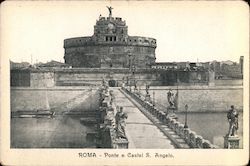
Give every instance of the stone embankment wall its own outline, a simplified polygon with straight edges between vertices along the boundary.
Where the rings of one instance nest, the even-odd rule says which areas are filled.
[[[177,103],[178,107],[178,111],[185,111],[185,105],[188,104],[188,111],[196,112],[219,111],[225,111],[229,110],[231,105],[233,105],[239,110],[243,109],[243,86],[216,86],[212,87],[206,86],[183,86],[179,87],[175,86],[167,87],[155,87],[151,86],[149,90],[150,95],[152,100],[154,91],[155,101],[164,107],[168,107],[169,105],[167,97],[167,94],[170,88],[176,94],[178,91]],[[145,89],[141,89],[140,92],[145,94]]]
[[[96,84],[101,85],[102,80],[113,81],[115,86],[122,86],[123,83],[129,85],[133,85],[136,83],[137,86],[145,85],[147,84],[152,86],[181,85],[207,85],[213,82],[210,78],[209,71],[173,71],[169,70],[149,69],[144,69],[114,68],[110,69],[90,68],[75,68],[73,69],[32,69],[23,71],[19,70],[11,71],[11,86],[24,87],[43,87],[66,86],[83,86],[94,85]]]
[[[153,69],[134,69],[134,71],[127,68],[101,69],[94,68],[90,69],[84,68],[86,69],[79,69],[73,68],[75,69],[71,69],[63,70],[59,69],[55,71],[55,80],[57,87],[68,83],[72,83],[83,82],[95,84],[100,84],[103,78],[106,80],[115,80],[115,86],[120,86],[124,83],[128,85],[133,85],[136,83],[137,86],[145,85],[147,84],[152,86],[175,85],[207,85],[213,82],[212,76],[209,74],[212,72],[204,71],[177,71]]]
[[[26,110],[26,111],[43,110],[53,109],[56,111],[80,110],[84,111],[85,110],[95,110],[99,107],[98,103],[98,99],[97,90],[93,88],[91,91],[91,87],[80,88],[65,87],[61,88],[11,88],[11,111]]]
[[[54,72],[46,71],[48,72],[31,72],[30,77],[30,86],[33,87],[53,87],[55,85]]]
[[[55,74],[53,70],[47,70],[29,69],[24,69],[26,70],[18,69],[14,69],[16,70],[11,70],[11,86],[14,87],[54,87],[55,85]]]
[[[113,72],[111,69],[110,71],[100,70],[94,71],[96,70],[90,71],[82,71],[78,72],[74,70],[68,71],[59,71],[55,73],[56,86],[60,86],[65,85],[85,83],[86,84],[98,84],[100,85],[103,79],[108,80],[114,80],[115,82],[115,86],[122,86],[123,83],[134,84],[134,77],[137,82],[137,85],[143,85],[147,84],[160,85],[162,81],[161,81],[160,77],[156,74],[148,73],[143,73],[137,72],[134,74],[133,81],[131,78],[131,72],[129,72],[129,70],[122,69],[124,70],[120,72]]]

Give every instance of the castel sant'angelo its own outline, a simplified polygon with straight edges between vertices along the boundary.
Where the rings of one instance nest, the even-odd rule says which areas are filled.
[[[120,86],[124,84],[130,86],[137,85],[141,86],[148,85],[162,86],[188,84],[209,84],[214,76],[207,70],[187,70],[184,68],[178,68],[173,67],[166,69],[158,68],[154,68],[156,59],[155,50],[157,46],[156,39],[148,37],[136,36],[128,36],[128,27],[122,18],[112,16],[112,7],[107,7],[109,12],[109,17],[99,17],[94,28],[94,34],[90,36],[70,38],[64,40],[64,46],[65,52],[64,56],[66,68],[64,67],[46,68],[34,68],[27,70],[11,70],[11,85],[14,86],[48,87],[59,86],[81,86],[97,84],[101,84],[102,80],[105,79],[109,81],[110,86]]]
[[[148,68],[155,63],[155,59],[156,39],[147,37],[135,36],[128,36],[128,26],[126,25],[126,21],[122,20],[122,18],[112,16],[112,7],[108,7],[109,11],[109,17],[99,17],[94,28],[94,34],[89,37],[81,37],[65,39],[64,42],[65,53],[64,60],[65,58],[65,63],[71,65],[72,67],[95,68],[129,68],[133,66],[137,68]]]

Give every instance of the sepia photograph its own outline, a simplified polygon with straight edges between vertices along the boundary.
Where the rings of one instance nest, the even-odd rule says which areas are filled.
[[[1,134],[1,141],[6,135],[8,153],[14,151],[17,156],[20,149],[30,153],[34,150],[56,150],[63,151],[76,150],[78,158],[103,158],[108,159],[121,157],[127,159],[133,158],[147,160],[161,158],[158,162],[164,164],[162,158],[177,159],[175,148],[185,152],[192,149],[199,150],[207,150],[206,156],[214,151],[222,156],[220,160],[228,164],[227,159],[236,161],[223,156],[224,152],[233,153],[237,156],[243,156],[237,160],[241,164],[248,161],[249,132],[249,100],[248,96],[249,72],[249,5],[243,1],[111,1],[6,1],[1,4],[1,77],[1,118],[5,114],[3,123],[8,126],[5,130],[5,134]],[[9,94],[9,98],[4,96],[5,91]],[[220,149],[223,153],[216,151]]]

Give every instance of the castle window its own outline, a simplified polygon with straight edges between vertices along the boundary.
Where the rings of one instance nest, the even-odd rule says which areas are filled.
[[[116,35],[114,38],[114,41],[116,41]]]
[[[134,39],[134,42],[136,42],[136,39]]]
[[[106,41],[108,41],[108,37],[106,35]]]
[[[110,37],[110,41],[112,41],[112,37]]]

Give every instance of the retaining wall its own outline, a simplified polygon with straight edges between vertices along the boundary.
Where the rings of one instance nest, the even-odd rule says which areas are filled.
[[[91,92],[89,87],[84,89],[76,88],[69,88],[65,87],[60,89],[58,88],[40,89],[42,88],[11,88],[11,111],[23,110],[32,111],[39,109],[44,110],[54,108],[58,108],[54,111],[62,111],[68,109],[94,110],[98,108],[98,99],[96,95],[96,91],[94,88]]]
[[[169,105],[167,98],[167,94],[170,88],[171,88],[174,93],[178,92],[178,104],[177,102],[178,107],[178,111],[185,111],[185,104],[189,105],[188,111],[198,112],[215,111],[225,111],[229,110],[231,105],[234,105],[238,110],[242,110],[243,108],[243,87],[241,86],[216,86],[212,87],[206,86],[186,86],[178,87],[178,91],[176,86],[168,87],[155,87],[151,86],[149,90],[150,96],[151,94],[151,100],[153,96],[153,91],[155,94],[155,101],[161,105],[167,108]],[[139,91],[145,95],[145,90],[144,88]]]

